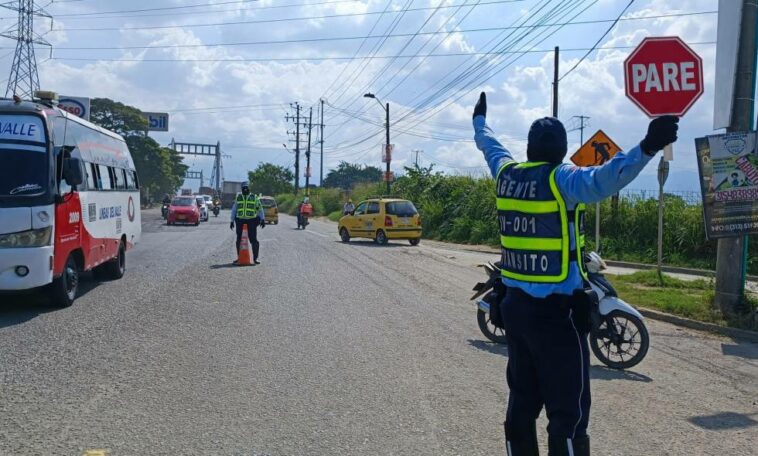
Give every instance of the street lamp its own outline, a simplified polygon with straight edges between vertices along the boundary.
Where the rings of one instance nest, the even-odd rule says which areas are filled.
[[[387,191],[388,197],[391,193],[390,168],[391,159],[390,150],[390,127],[389,106],[389,102],[385,105],[381,103],[381,101],[371,92],[364,94],[364,97],[367,98],[375,99],[385,111],[386,115],[386,148],[385,152],[387,160],[386,161],[386,174],[385,178],[387,183]]]

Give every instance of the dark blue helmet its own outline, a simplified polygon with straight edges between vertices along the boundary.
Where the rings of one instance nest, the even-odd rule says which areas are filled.
[[[567,152],[567,136],[566,131],[562,123],[557,119],[553,117],[544,117],[533,122],[528,133],[527,156],[528,161],[537,162],[561,163]]]

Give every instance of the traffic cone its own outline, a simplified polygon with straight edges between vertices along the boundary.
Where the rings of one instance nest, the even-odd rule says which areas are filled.
[[[242,229],[242,233],[240,241],[240,247],[239,249],[237,265],[244,266],[252,264],[251,259],[251,248],[248,235],[247,225],[244,225]]]

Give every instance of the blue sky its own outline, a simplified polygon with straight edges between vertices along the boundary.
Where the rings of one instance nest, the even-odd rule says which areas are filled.
[[[259,1],[201,0],[60,0],[46,8],[54,16],[53,32],[44,20],[36,26],[54,46],[51,60],[47,50],[38,49],[41,86],[64,94],[115,99],[147,111],[168,111],[171,115],[171,132],[152,134],[163,145],[172,140],[220,143],[226,155],[224,169],[227,180],[241,179],[262,160],[290,167],[295,157],[281,145],[288,141],[286,115],[294,113],[289,104],[298,100],[306,111],[313,105],[315,122],[319,98],[326,99],[324,144],[326,170],[343,160],[380,166],[384,111],[373,101],[360,97],[367,90],[391,105],[392,142],[396,145],[393,170],[412,163],[418,149],[420,162],[450,173],[485,174],[484,161],[471,140],[470,114],[480,89],[489,93],[489,123],[518,158],[524,156],[527,127],[536,118],[550,114],[554,46],[561,46],[560,74],[566,72],[599,39],[627,4],[628,0],[360,0],[263,0]],[[574,115],[591,116],[585,138],[601,127],[622,147],[631,147],[644,136],[648,118],[624,96],[622,65],[630,50],[646,36],[679,35],[702,56],[705,69],[705,94],[684,118],[668,190],[697,190],[694,137],[712,133],[713,81],[715,52],[717,0],[636,0],[594,53],[560,82],[559,117],[571,128]],[[650,165],[632,188],[655,188],[655,165]],[[0,44],[0,65],[9,71],[13,42]],[[188,165],[210,176],[211,160],[187,157]],[[510,44],[495,61],[488,42],[504,39]],[[455,78],[473,64],[484,65],[482,77]],[[0,14],[0,27],[11,26],[14,19],[10,12]],[[579,132],[569,132],[570,151],[579,147]],[[318,148],[314,145],[313,170],[318,182]],[[536,28],[530,25],[569,23]]]

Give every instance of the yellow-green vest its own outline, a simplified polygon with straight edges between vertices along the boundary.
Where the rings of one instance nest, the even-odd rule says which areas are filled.
[[[531,283],[559,283],[567,279],[571,261],[576,261],[582,276],[586,276],[582,254],[584,245],[583,220],[585,205],[580,203],[575,210],[567,210],[566,204],[557,187],[555,180],[556,165],[543,162],[531,162],[521,163],[509,162],[500,169],[497,180],[497,204],[502,256],[502,277]],[[569,224],[570,220],[575,224],[575,250],[571,249]]]
[[[250,194],[246,196],[240,193],[236,198],[236,218],[245,219],[252,219],[258,216],[259,213],[262,208],[261,204],[257,196]]]

